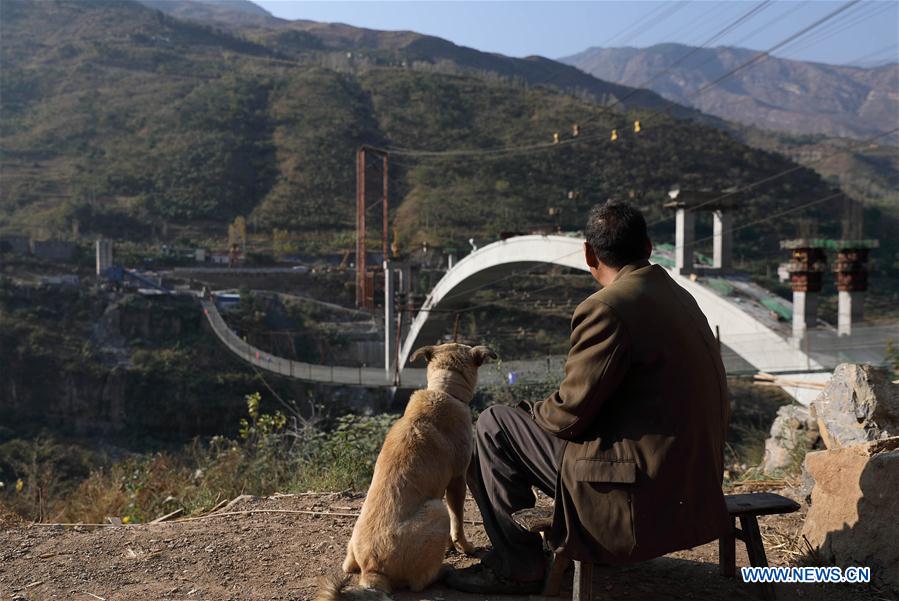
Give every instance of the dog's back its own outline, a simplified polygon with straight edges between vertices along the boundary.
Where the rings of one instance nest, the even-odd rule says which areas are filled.
[[[385,487],[412,485],[426,498],[441,498],[451,477],[459,468],[467,465],[472,452],[471,431],[471,415],[469,407],[443,393],[427,390],[418,390],[411,396],[403,416],[389,431],[377,460],[369,496],[392,495]],[[379,501],[390,502],[386,497]]]
[[[371,485],[351,537],[343,567],[345,572],[361,572],[359,585],[389,592],[392,587],[406,586],[420,591],[437,577],[449,542],[469,552],[471,546],[464,538],[462,519],[465,491],[464,475],[472,454],[471,416],[469,406],[477,380],[477,369],[488,356],[496,356],[486,347],[468,347],[457,343],[419,349],[413,357],[424,356],[428,359],[428,389],[416,391],[410,398],[403,416],[389,431],[377,459]],[[332,583],[325,588],[328,598],[336,598],[342,588]],[[451,522],[444,494],[453,516]]]
[[[365,573],[366,563],[395,566],[404,572],[415,574],[408,568],[410,561],[417,565],[423,557],[438,554],[443,557],[449,530],[449,519],[442,498],[452,476],[467,465],[471,455],[470,411],[467,406],[442,393],[420,389],[412,395],[403,416],[389,431],[377,460],[371,485],[354,532],[356,559]]]

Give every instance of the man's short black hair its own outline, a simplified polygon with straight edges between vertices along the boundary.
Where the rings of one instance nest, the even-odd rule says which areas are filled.
[[[636,261],[649,258],[650,248],[646,222],[642,213],[637,207],[627,203],[610,200],[590,210],[585,231],[586,239],[598,259],[610,267],[619,268]]]

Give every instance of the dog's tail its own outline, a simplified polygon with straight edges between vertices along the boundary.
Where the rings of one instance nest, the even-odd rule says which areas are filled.
[[[372,573],[366,573],[360,580],[361,587],[349,587],[349,576],[334,574],[323,576],[319,579],[319,588],[314,601],[393,601],[389,594],[390,586],[388,579],[380,574]]]

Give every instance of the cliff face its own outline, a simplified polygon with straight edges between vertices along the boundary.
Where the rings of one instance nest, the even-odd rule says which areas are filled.
[[[348,410],[385,409],[388,398],[382,390],[315,386],[266,374],[264,384],[253,370],[220,346],[195,302],[188,298],[103,295],[87,288],[58,290],[16,285],[0,280],[0,439],[49,432],[67,438],[94,438],[139,446],[146,441],[182,442],[192,438],[236,433],[240,419],[246,415],[245,395],[262,391],[264,405],[276,403],[266,383],[303,412],[337,416]]]
[[[211,435],[233,430],[245,410],[243,396],[260,387],[237,361],[216,348],[214,340],[203,329],[202,315],[191,302],[179,299],[152,300],[129,297],[104,305],[109,300],[86,290],[57,291],[6,285],[0,307],[0,328],[5,332],[0,342],[0,425],[16,434],[48,430],[75,437],[90,436],[125,438],[139,435],[157,439],[182,440],[199,435]]]

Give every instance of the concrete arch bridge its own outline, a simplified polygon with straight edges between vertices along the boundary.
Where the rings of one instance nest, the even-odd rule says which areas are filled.
[[[807,352],[789,339],[790,328],[771,315],[769,299],[774,296],[766,290],[736,276],[715,278],[692,278],[680,275],[673,268],[673,251],[661,250],[654,253],[653,261],[667,267],[673,278],[693,296],[708,319],[711,327],[719,333],[726,361],[733,367],[776,373],[791,381],[823,382],[830,376],[825,372],[830,362]],[[485,246],[457,262],[434,287],[410,326],[398,354],[400,366],[404,368],[413,350],[419,346],[434,341],[446,330],[440,316],[456,307],[470,304],[467,300],[471,293],[498,279],[512,276],[532,266],[549,263],[587,272],[583,254],[583,237],[528,235],[514,237]],[[815,389],[791,386],[785,389],[802,403],[810,402],[816,394]],[[723,283],[732,288],[724,294]],[[781,300],[786,310],[790,303]]]
[[[408,358],[417,346],[434,343],[446,332],[446,317],[453,309],[467,304],[471,293],[500,279],[511,278],[533,266],[553,264],[587,272],[583,257],[583,239],[579,237],[526,235],[495,242],[473,252],[455,264],[434,287],[405,333],[398,352],[395,348],[395,323],[391,317],[393,285],[387,285],[385,344],[385,357],[398,357],[399,371],[392,362],[383,368],[326,366],[309,364],[274,356],[248,344],[228,327],[212,301],[202,300],[207,319],[221,342],[244,360],[273,373],[308,381],[372,387],[381,386],[420,387],[425,381],[424,369],[408,366]],[[651,259],[668,269],[675,281],[694,296],[713,330],[719,333],[727,371],[758,371],[775,373],[793,384],[781,386],[794,397],[806,405],[818,394],[813,386],[823,383],[836,363],[849,360],[882,363],[887,339],[894,334],[899,339],[899,325],[890,333],[872,332],[873,344],[859,344],[856,336],[851,344],[832,328],[816,331],[813,346],[797,344],[791,339],[791,325],[783,318],[792,312],[791,304],[741,276],[721,274],[696,278],[681,275],[673,268],[675,261],[673,248],[658,248]],[[501,369],[489,365],[481,370],[481,383],[501,383],[507,371],[514,369],[526,380],[540,380],[561,375],[564,356],[530,361],[504,361]]]

